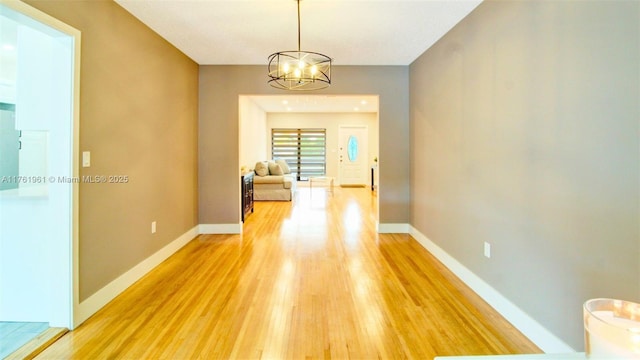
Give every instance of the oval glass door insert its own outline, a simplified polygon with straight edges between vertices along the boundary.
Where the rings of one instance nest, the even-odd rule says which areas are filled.
[[[349,161],[354,162],[356,161],[358,154],[358,142],[356,137],[352,135],[351,135],[348,140],[347,146],[347,150]]]

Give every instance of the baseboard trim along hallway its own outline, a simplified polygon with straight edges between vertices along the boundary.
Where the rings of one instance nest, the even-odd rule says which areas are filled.
[[[405,234],[410,232],[410,228],[409,224],[405,223],[378,223],[377,222],[376,227],[377,232],[382,234],[387,233],[403,233]]]
[[[74,319],[74,327],[79,325],[103,307],[126,289],[184,246],[199,234],[199,226],[196,226],[185,233],[173,241],[114,280],[78,305]]]
[[[234,224],[199,224],[199,234],[242,234],[242,223],[238,223]]]
[[[79,304],[76,312],[74,326],[77,326],[83,322],[130,286],[197,236],[201,234],[240,234],[242,231],[242,224],[199,224],[182,235],[116,279]]]
[[[409,234],[422,246],[440,261],[453,273],[477,294],[497,311],[508,321],[546,353],[569,353],[578,351],[568,345],[557,337],[536,321],[496,290],[437,245],[412,226],[410,226]]]

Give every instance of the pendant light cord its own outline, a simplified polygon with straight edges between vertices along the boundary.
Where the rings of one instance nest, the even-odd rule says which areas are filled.
[[[297,2],[298,21],[298,51],[302,50],[300,45],[301,43],[301,39],[300,22],[300,0],[296,0]]]

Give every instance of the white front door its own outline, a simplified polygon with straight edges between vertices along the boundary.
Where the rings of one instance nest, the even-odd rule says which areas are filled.
[[[368,182],[368,130],[367,126],[339,126],[339,183],[342,185],[366,185]]]

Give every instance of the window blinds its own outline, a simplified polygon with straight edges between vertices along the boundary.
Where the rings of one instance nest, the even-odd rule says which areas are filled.
[[[298,173],[298,180],[305,180],[313,176],[324,176],[326,172],[326,129],[277,129],[273,128],[271,133],[272,137],[272,155],[274,159],[282,159],[286,161],[290,167],[292,171]]]

